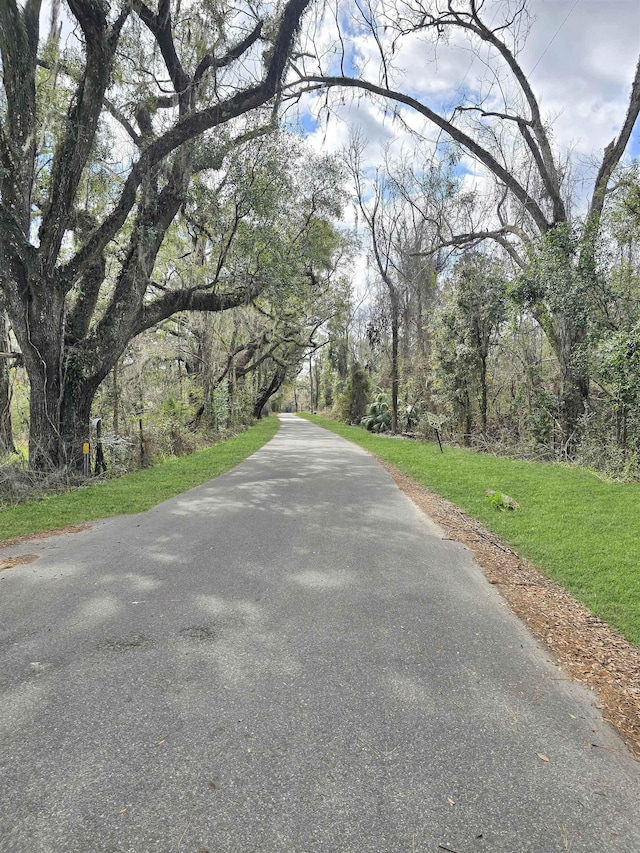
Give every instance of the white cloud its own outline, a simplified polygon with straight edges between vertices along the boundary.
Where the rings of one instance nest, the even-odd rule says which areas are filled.
[[[633,0],[529,0],[530,28],[522,32],[517,59],[530,81],[546,121],[551,125],[560,160],[570,155],[574,161],[573,172],[579,182],[576,194],[586,198],[604,148],[619,132],[625,115],[640,44],[640,2]],[[485,46],[474,43],[460,34],[434,51],[434,42],[416,35],[407,37],[395,54],[389,72],[391,86],[421,99],[424,103],[450,116],[454,105],[459,102],[463,92],[475,97],[486,96],[485,108],[504,110],[515,88],[506,73],[501,75],[498,87],[492,70],[496,62]],[[431,152],[440,132],[417,112],[407,107],[397,108],[403,122],[390,118],[389,107],[351,90],[334,91],[328,96],[333,110],[308,140],[315,149],[338,152],[348,144],[350,131],[356,128],[369,142],[362,164],[371,171],[382,164],[385,153],[425,158]],[[361,29],[350,38],[343,33],[343,44],[337,43],[330,15],[325,15],[318,33],[323,46],[325,71],[333,57],[333,73],[340,73],[339,56],[347,74],[355,68],[363,69],[368,80],[379,82],[379,49],[373,38]],[[463,189],[494,195],[493,180],[477,162],[466,155],[460,163]],[[501,9],[516,5],[505,0],[487,0],[487,21],[497,20]],[[354,272],[358,290],[363,290],[369,271],[363,254]],[[303,102],[303,106],[319,118],[324,100],[316,96]],[[640,128],[636,128],[629,151],[640,157]],[[380,38],[388,44],[392,32],[380,32]],[[354,225],[352,210],[348,216],[350,229]]]
[[[531,81],[545,111],[554,117],[554,132],[561,145],[574,145],[579,153],[585,155],[601,151],[619,131],[625,115],[640,44],[640,4],[635,0],[581,0],[573,10],[573,0],[536,0],[533,6],[537,16],[521,58],[524,69],[529,72]]]
[[[596,159],[619,130],[624,119],[640,41],[640,3],[634,0],[541,0],[529,0],[531,23],[517,59],[529,77],[546,119],[552,124],[555,143],[561,153],[570,149],[580,163]],[[435,59],[432,41],[413,35],[406,38],[394,56],[390,79],[400,90],[417,95],[434,108],[449,112],[459,100],[461,88],[475,95],[487,95],[493,80],[487,63],[487,48],[475,46],[462,34],[439,46]],[[381,162],[384,149],[390,145],[408,150],[416,144],[399,122],[390,120],[389,111],[370,100],[344,92],[332,95],[335,111],[341,121],[330,120],[327,128],[313,134],[313,145],[335,151],[348,140],[349,126],[358,127],[371,144],[367,154],[370,166]],[[367,79],[378,82],[378,48],[373,38],[361,30],[352,37],[342,34],[348,62],[365,68]],[[400,112],[409,128],[433,140],[438,131],[414,111],[403,107]],[[513,87],[503,73],[500,86],[490,91],[486,105],[501,110]],[[330,17],[324,16],[321,38],[324,48],[332,44]],[[491,21],[506,6],[502,0],[487,3],[487,20]],[[631,151],[640,155],[640,131],[636,131]],[[379,36],[388,43],[392,32],[388,30]],[[319,109],[322,100],[315,98],[314,109]],[[425,142],[418,145],[424,152]]]

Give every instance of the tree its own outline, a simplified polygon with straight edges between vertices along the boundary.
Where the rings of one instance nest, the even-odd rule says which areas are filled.
[[[479,388],[478,408],[483,436],[487,435],[488,407],[488,359],[500,326],[505,316],[506,292],[506,282],[499,265],[477,252],[464,255],[456,266],[452,280],[453,292],[449,307],[442,314],[441,320],[446,331],[444,345],[440,360],[443,370],[451,375],[455,392],[458,396],[458,405],[463,412],[466,437],[472,432],[472,401],[474,388]]]
[[[536,94],[517,57],[522,32],[526,30],[526,1],[490,7],[481,0],[408,0],[399,7],[384,0],[355,6],[354,15],[359,17],[360,32],[379,53],[378,70],[370,54],[366,63],[352,54],[338,58],[341,67],[363,71],[352,76],[323,67],[324,54],[313,64],[306,56],[297,66],[296,91],[339,88],[361,90],[378,99],[418,114],[444,133],[447,139],[475,161],[495,180],[495,203],[491,220],[470,221],[468,229],[442,234],[442,245],[465,247],[486,240],[495,240],[521,269],[528,273],[532,260],[542,255],[554,262],[537,265],[536,286],[530,289],[528,306],[548,336],[560,366],[562,381],[562,424],[566,446],[575,444],[577,425],[589,392],[589,377],[582,359],[577,357],[587,338],[581,314],[585,285],[591,286],[597,269],[597,252],[605,203],[612,186],[612,178],[626,148],[640,111],[640,61],[632,83],[626,115],[622,119],[619,133],[605,149],[592,185],[587,215],[580,219],[572,214],[568,201],[567,173],[555,149],[551,129],[545,121]],[[436,110],[428,101],[393,85],[403,77],[398,71],[404,44],[420,42],[426,61],[432,59],[443,42],[467,35],[473,53],[479,54],[488,71],[486,87],[460,86],[460,99],[452,110]],[[560,293],[555,286],[557,278],[571,286],[567,294]]]
[[[393,200],[389,197],[388,186],[379,174],[367,193],[360,164],[360,152],[356,141],[351,151],[352,174],[356,186],[357,202],[370,236],[373,255],[378,273],[388,295],[391,327],[391,433],[396,434],[398,426],[398,407],[399,367],[398,362],[399,330],[401,299],[397,254],[401,214],[397,207],[393,209]],[[353,370],[349,380],[353,384],[355,380]]]
[[[418,331],[417,338],[422,356],[426,356],[426,350],[422,317],[424,305],[434,291],[438,267],[433,249],[434,229],[426,213],[427,209],[433,209],[432,198],[437,192],[436,185],[442,178],[438,170],[425,167],[431,178],[430,195],[426,199],[421,185],[418,198],[398,180],[395,164],[387,163],[368,179],[361,162],[365,144],[354,136],[349,151],[350,169],[356,192],[356,202],[370,238],[371,250],[377,271],[388,297],[391,331],[391,431],[394,435],[398,429],[398,401],[400,385],[400,342],[401,324],[404,319],[403,353],[406,362],[409,346],[409,327],[412,301],[418,305]]]
[[[8,367],[8,361],[16,356],[9,350],[8,318],[2,307],[2,301],[0,298],[0,453],[15,451],[11,419],[11,384]]]
[[[168,231],[185,205],[194,175],[215,174],[237,146],[260,131],[244,126],[223,134],[221,128],[273,101],[308,0],[288,0],[277,20],[254,6],[225,11],[184,9],[174,18],[171,0],[158,0],[157,10],[138,0],[113,9],[105,0],[68,0],[78,47],[62,51],[54,2],[49,39],[40,39],[41,0],[4,0],[0,5],[0,54],[2,59],[3,93],[0,120],[0,284],[30,380],[30,465],[39,468],[80,463],[94,393],[133,337],[181,310],[218,311],[252,300],[267,284],[261,276],[249,274],[225,290],[218,269],[207,270],[201,280],[164,290],[152,288],[155,263]],[[113,164],[100,161],[108,149],[116,152]],[[56,98],[56,110],[50,111],[47,101]]]
[[[350,366],[346,382],[339,397],[337,407],[340,418],[348,424],[359,424],[365,415],[370,391],[370,383],[366,372],[359,362],[355,361]]]
[[[249,376],[257,377],[255,385],[254,416],[259,417],[268,401],[297,368],[303,353],[316,349],[318,331],[341,310],[346,298],[345,264],[350,254],[350,239],[339,232],[333,222],[342,212],[342,170],[336,159],[315,157],[293,140],[274,140],[269,166],[263,177],[269,179],[269,186],[258,180],[252,211],[253,220],[260,211],[263,228],[256,231],[255,220],[245,236],[239,228],[231,254],[243,264],[251,256],[262,256],[264,267],[270,281],[252,306],[235,310],[224,347],[223,367],[210,382],[210,391],[225,381],[233,391],[237,383],[245,384]],[[223,338],[218,335],[218,350]],[[204,205],[205,215],[210,206]]]

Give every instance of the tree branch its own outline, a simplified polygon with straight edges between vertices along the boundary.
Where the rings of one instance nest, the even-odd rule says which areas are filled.
[[[296,82],[301,83],[322,84],[327,88],[341,87],[362,89],[371,93],[406,105],[423,115],[481,162],[512,191],[543,234],[553,227],[538,204],[517,180],[492,154],[477,143],[474,139],[437,113],[416,99],[403,93],[385,88],[364,80],[354,78],[338,77],[307,76]]]
[[[217,58],[212,54],[207,54],[200,62],[194,74],[193,85],[197,86],[200,82],[205,72],[211,67],[218,68],[222,68],[227,66],[244,54],[261,36],[263,25],[261,20],[251,33],[234,47],[221,57]]]
[[[186,142],[213,128],[224,124],[267,103],[276,93],[301,17],[311,0],[289,0],[284,11],[273,55],[263,82],[237,93],[226,100],[200,111],[192,113],[180,121],[164,134],[149,144],[131,170],[125,182],[119,199],[112,211],[77,253],[60,271],[61,276],[70,281],[74,281],[82,270],[103,250],[122,226],[136,202],[137,190],[144,178],[154,166]]]
[[[111,69],[120,32],[128,14],[125,10],[110,28],[102,4],[93,3],[88,0],[70,0],[70,7],[80,22],[85,34],[87,59],[85,68],[76,90],[76,95],[69,108],[63,137],[54,157],[49,198],[43,215],[40,230],[40,254],[44,269],[51,274],[54,269],[71,209],[75,199],[75,194],[94,141],[106,89],[110,79]]]
[[[470,0],[470,13],[454,9],[453,0],[448,0],[448,12],[440,15],[425,14],[418,29],[437,27],[440,31],[445,27],[456,27],[470,32],[494,48],[501,56],[510,70],[522,92],[528,106],[531,117],[526,123],[532,128],[540,156],[536,158],[537,166],[553,205],[557,221],[565,221],[566,214],[560,193],[559,178],[550,142],[543,123],[538,102],[527,77],[512,51],[497,33],[513,24],[516,19],[524,11],[525,5],[523,1],[515,11],[511,19],[501,27],[491,28],[482,21],[480,13],[484,4]]]
[[[152,327],[176,313],[183,311],[193,311],[216,312],[222,311],[248,304],[255,299],[266,286],[266,282],[259,281],[250,283],[247,288],[233,293],[220,294],[211,292],[206,292],[197,288],[191,288],[167,292],[153,302],[143,305],[133,328],[133,336],[138,335],[143,331]]]
[[[191,105],[190,90],[190,80],[181,63],[176,50],[173,38],[170,4],[169,0],[160,0],[158,14],[154,14],[145,4],[142,0],[131,0],[132,6],[154,37],[159,47],[175,91],[178,97],[180,116],[186,115]]]
[[[597,176],[590,206],[590,216],[599,217],[603,208],[609,179],[623,155],[640,112],[640,58],[637,64],[635,76],[632,85],[626,117],[620,133],[617,139],[612,140],[605,149],[602,163]]]

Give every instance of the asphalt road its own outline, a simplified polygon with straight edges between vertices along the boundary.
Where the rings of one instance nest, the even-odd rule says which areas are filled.
[[[199,853],[439,852],[542,853],[638,853],[640,849],[640,768],[596,710],[593,695],[568,681],[512,614],[461,545],[446,540],[400,491],[382,468],[362,450],[309,423],[286,415],[276,438],[232,472],[140,515],[103,521],[82,533],[6,549],[0,554],[39,553],[41,559],[0,573],[0,852],[5,853]]]

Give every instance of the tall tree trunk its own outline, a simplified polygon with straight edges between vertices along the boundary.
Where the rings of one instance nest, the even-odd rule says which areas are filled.
[[[471,403],[471,397],[467,386],[465,386],[463,401],[465,416],[465,429],[464,442],[466,446],[470,446],[473,429],[473,415]]]
[[[396,434],[398,430],[398,400],[399,370],[398,366],[399,308],[397,294],[393,288],[390,288],[392,317],[391,319],[392,329],[391,377],[391,433]]]
[[[11,386],[7,359],[0,356],[0,451],[13,453],[15,449],[13,438],[11,419]],[[6,314],[0,306],[0,352],[9,352],[8,325]]]
[[[51,470],[67,466],[80,471],[84,468],[82,446],[89,436],[89,419],[94,396],[102,380],[113,367],[121,352],[103,351],[101,360],[84,352],[78,347],[71,348],[65,344],[63,327],[64,299],[53,287],[47,287],[45,282],[40,289],[40,298],[31,300],[22,326],[14,323],[13,328],[21,348],[30,383],[29,466],[38,470]],[[55,318],[46,328],[34,321],[34,316],[41,314]]]
[[[117,360],[113,367],[112,374],[113,407],[113,432],[116,439],[119,435],[120,405],[120,393],[118,379],[118,362]]]
[[[559,361],[561,382],[561,403],[560,420],[562,433],[563,451],[569,457],[573,456],[580,439],[580,419],[584,414],[588,405],[590,387],[589,374],[576,360],[580,348],[586,341],[585,331],[566,318],[562,318],[559,324],[559,332],[556,338],[554,348]]]
[[[286,376],[286,367],[279,366],[268,384],[264,385],[259,389],[257,398],[254,405],[253,416],[259,420],[262,416],[263,410],[271,396],[280,388]]]
[[[11,419],[11,389],[10,380],[7,363],[5,359],[0,359],[0,451],[5,452],[13,453],[15,449],[13,438]]]
[[[483,436],[486,436],[487,430],[487,411],[488,405],[487,382],[487,355],[481,355],[480,360],[480,381],[481,401],[480,399],[481,414],[482,430]]]

